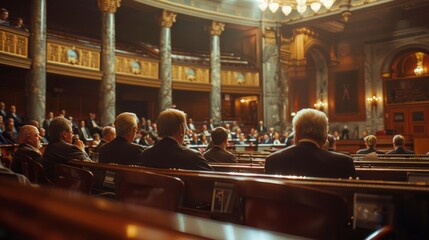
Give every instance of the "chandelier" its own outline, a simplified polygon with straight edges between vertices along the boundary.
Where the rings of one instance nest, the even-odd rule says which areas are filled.
[[[321,9],[322,5],[329,10],[332,6],[336,0],[258,0],[259,7],[263,12],[268,8],[273,13],[277,12],[280,7],[282,11],[287,17],[294,9],[301,14],[306,13],[308,5],[312,11],[316,13]]]

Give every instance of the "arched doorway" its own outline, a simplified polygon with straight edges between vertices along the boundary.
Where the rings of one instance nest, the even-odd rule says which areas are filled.
[[[428,122],[429,116],[429,57],[428,52],[422,49],[415,48],[399,52],[393,59],[391,66],[391,72],[390,77],[384,79],[384,90],[386,98],[386,114],[385,123],[386,129],[398,134],[409,135],[429,135]]]

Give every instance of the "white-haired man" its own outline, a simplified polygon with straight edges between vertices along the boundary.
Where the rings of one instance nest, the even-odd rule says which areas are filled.
[[[295,139],[295,145],[274,153],[267,157],[265,164],[265,173],[315,177],[336,178],[344,178],[355,177],[355,170],[352,158],[343,154],[324,150],[323,147],[325,145],[328,133],[328,120],[325,114],[320,111],[312,109],[301,109],[295,116],[292,123]]]
[[[414,151],[405,149],[405,138],[401,135],[395,135],[393,139],[393,142],[394,150],[389,151],[385,154],[415,154],[415,152]]]
[[[116,137],[111,141],[105,144],[100,148],[99,153],[99,162],[104,163],[114,163],[126,165],[133,165],[138,164],[141,154],[145,148],[143,146],[133,143],[137,132],[139,130],[138,123],[138,119],[135,113],[125,112],[118,115],[115,120]]]

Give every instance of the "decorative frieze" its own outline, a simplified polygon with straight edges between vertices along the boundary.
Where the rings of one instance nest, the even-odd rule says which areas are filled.
[[[200,83],[204,83],[208,84],[209,82],[209,76],[210,72],[208,68],[204,68],[191,66],[176,65],[172,65],[172,80],[174,81],[191,82]]]
[[[259,87],[259,72],[254,72],[236,71],[222,70],[221,73],[221,84],[224,85],[231,85],[247,87]]]
[[[47,62],[53,63],[74,66],[72,67],[86,68],[96,70],[100,70],[100,52],[92,50],[82,48],[71,45],[62,44],[60,43],[48,42],[47,55]]]
[[[116,56],[116,73],[129,75],[153,79],[157,79],[160,77],[158,76],[159,70],[159,66],[158,62],[150,61],[141,58],[122,56]]]

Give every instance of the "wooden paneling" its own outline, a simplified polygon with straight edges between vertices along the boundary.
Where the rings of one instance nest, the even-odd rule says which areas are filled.
[[[173,93],[173,104],[175,104],[177,109],[179,109],[187,113],[187,116],[193,118],[194,121],[203,121],[209,119],[209,93],[201,92],[188,91],[174,90]]]
[[[429,103],[403,103],[405,104],[389,105],[386,106],[386,115],[385,119],[386,129],[393,129],[397,134],[401,134],[417,136],[423,136],[429,134],[428,126],[429,114]]]

